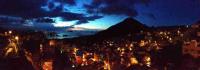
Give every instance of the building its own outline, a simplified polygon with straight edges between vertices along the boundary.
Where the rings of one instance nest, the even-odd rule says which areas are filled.
[[[183,46],[182,53],[184,54],[188,54],[194,57],[195,58],[200,58],[200,43],[199,43],[195,40],[190,41],[192,42],[185,42]]]
[[[199,28],[200,26],[200,21],[198,21],[190,26],[193,28]]]
[[[191,26],[194,30],[195,28],[195,32],[198,38],[199,36],[200,38],[200,21],[197,22]]]

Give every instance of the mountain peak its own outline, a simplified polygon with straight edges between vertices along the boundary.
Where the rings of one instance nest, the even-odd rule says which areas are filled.
[[[129,18],[124,19],[124,21],[137,21],[131,17],[127,17]]]
[[[128,18],[127,18],[121,22],[117,24],[112,26],[109,28],[108,29],[118,28],[119,29],[134,29],[132,28],[137,29],[142,29],[147,27],[147,26],[134,19],[130,17]]]
[[[141,24],[141,23],[133,18],[129,17],[125,19],[121,22],[118,24],[123,23],[131,23],[132,24],[137,23]]]
[[[141,31],[142,30],[147,30],[148,27],[145,25],[134,19],[129,17],[130,18],[127,18],[121,22],[117,24],[112,26],[105,30],[98,33],[98,34],[106,36],[106,35],[111,36],[128,35],[126,34],[132,33],[136,33]]]

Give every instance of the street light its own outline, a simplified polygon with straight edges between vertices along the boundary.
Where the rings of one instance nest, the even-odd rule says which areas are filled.
[[[18,42],[19,38],[18,35],[17,37],[16,35],[15,38]]]
[[[138,64],[138,62],[136,58],[135,57],[131,57],[130,59],[130,63],[133,65]]]
[[[12,34],[12,31],[7,32],[10,34]]]

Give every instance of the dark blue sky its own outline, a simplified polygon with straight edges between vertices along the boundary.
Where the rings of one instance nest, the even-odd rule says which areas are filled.
[[[55,27],[80,27],[98,29],[105,29],[123,20],[128,17],[132,17],[145,24],[151,26],[161,26],[182,25],[191,24],[198,20],[200,20],[200,0],[15,0],[17,1],[9,0],[0,0],[0,16],[1,21],[3,21],[5,17],[6,16],[11,17],[15,17],[12,20],[17,18],[20,19],[33,21],[33,23],[25,23],[20,25],[25,26],[23,25],[28,26],[41,27],[39,23],[44,26]],[[43,20],[49,19],[53,21],[51,22],[47,22],[47,24],[43,24],[42,22],[38,21],[38,19]],[[13,25],[10,23],[6,23],[6,25]],[[33,24],[36,23],[38,24]]]
[[[200,0],[152,0],[147,7],[139,5],[137,6],[137,10],[140,14],[137,17],[138,20],[148,25],[155,25],[153,26],[161,25],[165,26],[166,25],[178,25],[187,24],[191,24],[197,21],[198,20],[200,20]]]

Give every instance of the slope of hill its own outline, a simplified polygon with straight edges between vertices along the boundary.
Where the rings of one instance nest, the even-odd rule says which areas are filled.
[[[115,25],[114,25],[107,29],[96,34],[98,36],[110,37],[121,36],[126,35],[130,33],[135,34],[133,33],[137,33],[141,31],[145,31],[149,29],[148,28],[147,26],[132,18],[128,18],[123,21]]]

